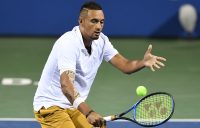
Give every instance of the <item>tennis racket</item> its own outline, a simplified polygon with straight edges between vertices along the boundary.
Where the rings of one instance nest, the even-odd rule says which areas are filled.
[[[135,123],[142,126],[147,127],[152,127],[160,125],[164,123],[169,120],[172,116],[174,111],[175,105],[174,99],[173,98],[171,94],[164,92],[154,92],[156,93],[152,93],[144,97],[135,104],[132,107],[125,111],[119,114],[105,117],[104,118],[105,121],[124,120],[127,120]],[[132,118],[127,117],[128,113],[132,112],[131,117]]]

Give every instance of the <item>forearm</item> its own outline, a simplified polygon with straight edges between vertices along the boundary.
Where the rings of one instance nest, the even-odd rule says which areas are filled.
[[[125,64],[123,70],[124,73],[129,74],[136,72],[144,68],[145,67],[144,62],[143,60],[128,60]]]
[[[79,93],[73,84],[74,79],[74,75],[70,74],[72,72],[67,72],[69,71],[65,72],[61,75],[61,88],[63,93],[67,98],[71,104],[75,107],[85,115],[87,115],[90,110],[91,112],[91,108],[82,100],[78,101],[78,102],[74,100],[76,100],[80,98],[80,94]]]
[[[69,85],[66,87],[65,85],[62,89],[63,93],[64,94],[73,106],[74,102],[76,99],[77,98],[80,96],[76,94],[78,93],[74,91],[76,89],[72,88],[74,87]],[[77,109],[83,113],[84,115],[88,115],[86,114],[92,109],[84,102],[80,103],[77,108]]]
[[[68,82],[64,83],[62,83],[61,86],[62,91],[64,95],[65,95],[71,104],[73,104],[74,100],[78,97],[79,97],[79,93],[76,91],[75,90],[75,89],[72,83]]]
[[[114,56],[109,62],[118,69],[124,73],[129,74],[136,72],[140,70],[145,67],[144,62],[144,60],[129,60],[122,56],[123,55],[118,54]]]

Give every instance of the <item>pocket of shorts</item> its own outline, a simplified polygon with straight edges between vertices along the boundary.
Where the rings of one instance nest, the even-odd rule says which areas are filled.
[[[42,116],[44,118],[45,118],[52,115],[57,111],[61,110],[63,109],[57,106],[53,106],[51,107],[46,109],[43,107],[39,112],[41,117]]]

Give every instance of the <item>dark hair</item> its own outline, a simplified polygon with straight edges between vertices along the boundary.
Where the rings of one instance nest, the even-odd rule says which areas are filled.
[[[101,4],[100,6],[98,3],[97,3],[93,1],[88,1],[90,2],[86,2],[81,6],[80,13],[83,9],[96,10],[102,10]]]

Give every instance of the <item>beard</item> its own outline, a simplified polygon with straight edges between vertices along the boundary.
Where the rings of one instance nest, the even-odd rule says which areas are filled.
[[[100,34],[100,32],[98,33],[94,33],[91,37],[92,40],[97,40],[99,38]]]

